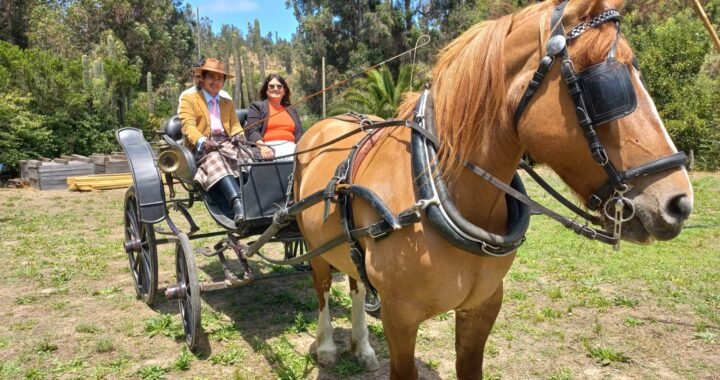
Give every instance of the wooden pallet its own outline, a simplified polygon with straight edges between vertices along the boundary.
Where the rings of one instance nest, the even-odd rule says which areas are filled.
[[[53,160],[42,158],[38,160],[29,160],[21,162],[21,179],[26,180],[33,187],[40,190],[52,190],[65,189],[67,185],[67,178],[73,176],[89,175],[94,174],[95,168],[94,164],[77,160],[63,159],[62,158]]]

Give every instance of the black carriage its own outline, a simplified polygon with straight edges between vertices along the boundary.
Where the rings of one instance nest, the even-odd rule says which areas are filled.
[[[254,275],[246,256],[256,253],[266,242],[282,242],[285,258],[281,260],[265,259],[271,262],[292,265],[299,271],[308,271],[309,267],[303,257],[305,245],[294,219],[273,222],[276,213],[289,203],[289,185],[293,170],[294,161],[258,161],[249,163],[241,185],[245,219],[238,225],[234,222],[232,208],[221,194],[214,190],[207,192],[192,181],[197,169],[195,155],[184,145],[179,118],[175,116],[164,123],[157,142],[148,143],[139,129],[125,128],[116,131],[116,138],[127,155],[133,178],[133,184],[126,192],[124,203],[125,249],[138,298],[150,305],[155,301],[158,288],[158,268],[157,245],[168,243],[175,244],[176,284],[168,286],[165,292],[166,298],[178,300],[188,346],[193,349],[197,346],[200,327],[200,294],[205,291],[242,286],[259,279],[276,277],[272,275]],[[199,282],[191,240],[225,235],[210,251],[198,251],[207,256],[217,256],[224,270],[225,280]],[[202,202],[221,230],[202,233],[189,211],[197,202]],[[230,267],[224,252],[229,249],[233,251],[242,265],[243,273],[235,273]],[[182,231],[167,212],[172,208],[185,218],[189,226],[189,231]],[[245,245],[239,240],[256,235],[260,235],[256,242]],[[246,111],[239,109],[238,114],[241,124],[246,117]],[[186,190],[188,195],[175,192],[178,186]],[[159,226],[165,220],[169,230]]]

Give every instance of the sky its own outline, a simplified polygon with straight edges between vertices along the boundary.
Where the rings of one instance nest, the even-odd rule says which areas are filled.
[[[212,22],[212,28],[215,33],[219,32],[222,24],[234,25],[246,34],[248,22],[252,23],[256,17],[259,21],[262,35],[266,36],[268,32],[277,33],[280,38],[289,40],[296,29],[298,24],[291,9],[286,9],[284,0],[186,0],[195,10],[199,7],[200,17],[208,17]]]

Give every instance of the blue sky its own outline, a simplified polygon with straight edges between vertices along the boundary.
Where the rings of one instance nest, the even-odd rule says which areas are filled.
[[[199,7],[200,16],[209,18],[212,22],[213,32],[218,32],[222,24],[234,25],[247,34],[247,24],[257,18],[260,23],[261,32],[264,37],[269,32],[278,33],[279,38],[290,39],[297,27],[297,22],[291,9],[286,9],[284,0],[186,0],[192,6],[194,11]]]

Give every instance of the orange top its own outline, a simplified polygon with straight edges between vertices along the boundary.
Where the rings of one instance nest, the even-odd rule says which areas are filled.
[[[268,102],[269,108],[269,114],[270,116],[267,122],[267,127],[263,137],[263,141],[288,141],[295,142],[295,124],[292,118],[282,105],[280,105],[276,108],[272,103]]]

